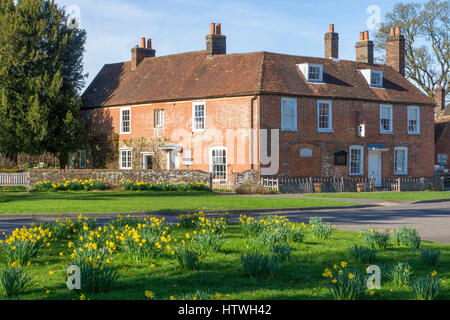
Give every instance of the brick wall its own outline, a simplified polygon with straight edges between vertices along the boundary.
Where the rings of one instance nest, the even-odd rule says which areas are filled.
[[[379,104],[359,101],[339,100],[332,100],[333,133],[320,133],[317,129],[317,99],[299,97],[298,102],[298,132],[280,131],[280,175],[293,177],[298,176],[349,176],[349,166],[334,166],[334,153],[340,150],[349,151],[350,145],[361,145],[365,147],[364,162],[364,176],[368,175],[368,157],[367,144],[382,144],[390,150],[382,153],[382,177],[399,177],[394,174],[394,148],[400,146],[408,147],[408,176],[417,177],[432,177],[434,173],[434,156],[434,116],[432,107],[421,107],[420,117],[421,123],[421,135],[407,135],[407,105],[393,105],[393,126],[394,134],[379,134]],[[261,129],[281,128],[281,97],[274,95],[263,95],[261,99]],[[356,115],[359,111],[360,122],[366,124],[366,137],[358,137],[357,132]],[[300,148],[312,148],[312,158],[300,158]]]
[[[124,147],[123,141],[127,139],[144,137],[149,139],[153,137],[166,137],[169,143],[183,144],[183,150],[179,155],[179,169],[187,169],[182,163],[185,150],[192,150],[193,164],[190,169],[210,171],[210,147],[227,146],[227,160],[228,180],[232,181],[233,172],[240,172],[252,169],[250,162],[250,144],[249,131],[251,127],[251,103],[253,96],[241,97],[205,100],[206,116],[206,130],[202,132],[192,132],[192,101],[151,104],[131,107],[131,134],[120,134],[120,107],[113,107],[84,112],[91,120],[89,131],[95,130],[98,135],[105,135],[113,133],[119,134],[119,147]],[[164,110],[165,124],[163,128],[155,128],[155,110]],[[258,100],[254,101],[253,122],[254,127],[258,128]],[[118,168],[118,162],[110,164],[108,168]],[[230,132],[235,135],[234,140],[229,136]],[[257,159],[257,151],[253,155]],[[255,150],[257,150],[256,139],[255,141]]]
[[[117,186],[120,185],[120,180],[123,179],[138,180],[142,182],[154,183],[159,182],[181,182],[190,183],[203,182],[208,185],[210,177],[209,173],[197,170],[182,170],[160,171],[145,171],[123,170],[119,171],[99,170],[31,170],[30,175],[31,185],[44,180],[56,183],[62,183],[68,180],[79,179],[79,180],[98,179],[102,179],[107,183],[113,186]]]
[[[436,130],[440,130],[439,135],[436,140],[435,149],[435,160],[437,164],[437,158],[439,154],[447,154],[447,165],[443,165],[446,169],[450,169],[450,117],[446,117],[448,118],[443,118],[439,120],[436,124]]]

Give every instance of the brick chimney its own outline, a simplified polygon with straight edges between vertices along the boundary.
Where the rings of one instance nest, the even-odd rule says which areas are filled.
[[[334,58],[338,59],[339,53],[339,34],[334,32],[334,24],[330,24],[329,28],[329,32],[325,34],[325,58],[329,59]]]
[[[139,47],[137,46],[131,50],[132,54],[131,55],[131,70],[134,71],[138,68],[138,66],[142,61],[145,58],[155,57],[156,53],[156,52],[152,47],[152,43],[150,38],[148,39],[146,44],[146,38],[141,38],[141,46]]]
[[[391,27],[390,34],[387,38],[386,43],[386,65],[391,66],[401,74],[405,77],[405,37],[401,34],[401,30],[397,27],[396,29],[392,28]]]
[[[369,40],[369,33],[370,32],[366,31],[360,33],[360,41],[357,42],[355,48],[356,46],[356,61],[371,64],[375,63],[374,62],[374,46],[373,41]]]
[[[444,110],[445,106],[445,96],[446,96],[444,87],[442,89],[439,83],[437,87],[435,90],[435,103],[436,105],[434,111],[435,114],[439,114],[440,113]]]
[[[221,24],[210,23],[212,24],[211,25],[210,34],[206,36],[206,50],[209,56],[224,54],[226,54],[226,36],[222,35],[221,32]]]

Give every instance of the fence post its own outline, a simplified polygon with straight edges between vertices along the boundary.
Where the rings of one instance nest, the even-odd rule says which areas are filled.
[[[27,172],[27,192],[30,192],[31,190],[30,172]]]

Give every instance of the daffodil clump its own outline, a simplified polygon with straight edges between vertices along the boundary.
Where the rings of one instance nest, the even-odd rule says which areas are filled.
[[[403,226],[403,227],[394,231],[392,236],[392,240],[394,244],[395,247],[406,247],[415,250],[420,248],[421,240],[421,239],[417,231],[414,227]]]
[[[391,237],[391,233],[393,233],[395,229],[388,229],[385,231],[383,230],[377,231],[372,228],[368,229],[365,229],[360,232],[360,234],[362,238],[366,245],[373,249],[386,249],[389,244],[390,239]]]
[[[165,182],[163,181],[155,183],[150,183],[137,180],[121,179],[120,183],[123,189],[127,191],[171,191],[175,192],[198,191],[210,191],[209,187],[203,182],[190,183],[180,182],[175,183],[173,182]]]
[[[330,239],[334,230],[332,226],[330,224],[322,222],[322,218],[312,217],[314,218],[310,218],[309,223],[309,227],[312,234],[315,237],[322,240],[326,240]]]
[[[330,268],[326,268],[323,273],[322,276],[328,280],[326,285],[335,300],[356,300],[360,299],[363,295],[366,289],[366,282],[365,275],[361,271],[356,269],[348,268],[348,263],[345,261],[343,261],[339,264],[335,264]]]
[[[414,280],[410,285],[411,288],[416,296],[417,300],[436,300],[443,285],[444,281],[437,276],[437,272],[433,270],[429,275],[420,277]]]
[[[74,179],[72,180],[67,180],[63,183],[54,183],[45,180],[37,182],[33,187],[33,190],[40,192],[53,191],[81,191],[106,190],[107,186],[103,180],[104,179],[92,179],[84,180]]]
[[[199,215],[197,218],[197,222],[194,223],[195,229],[193,232],[193,246],[194,246],[204,253],[210,252],[215,253],[219,251],[225,242],[225,235],[227,228],[228,222],[228,218],[220,217],[222,218],[207,218],[203,215]]]
[[[11,235],[0,241],[0,245],[5,244],[5,250],[6,260],[8,264],[16,263],[17,264],[24,265],[28,264],[31,258],[35,257],[43,246],[49,246],[52,235],[51,231],[41,225],[32,224],[30,227],[24,227],[20,229],[15,229],[11,234]]]

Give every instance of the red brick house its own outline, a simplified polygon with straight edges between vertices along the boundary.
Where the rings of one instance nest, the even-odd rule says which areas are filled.
[[[437,165],[444,167],[444,169],[450,169],[450,103],[445,107],[445,92],[443,88],[438,88],[435,93],[436,106],[435,111],[436,116],[435,121],[435,160]]]
[[[233,173],[254,169],[261,170],[262,174],[290,177],[321,176],[374,176],[379,186],[383,177],[433,177],[434,171],[434,129],[434,102],[430,100],[405,78],[405,61],[404,38],[399,29],[392,30],[387,42],[387,65],[374,64],[373,44],[367,32],[362,32],[356,46],[356,61],[339,60],[338,56],[339,38],[332,24],[325,36],[325,58],[297,56],[266,52],[226,54],[226,37],[221,34],[221,25],[212,24],[210,33],[206,38],[206,50],[156,57],[150,40],[142,39],[141,46],[132,49],[131,61],[105,65],[85,92],[83,111],[89,121],[88,134],[94,131],[103,133],[114,132],[119,135],[118,158],[115,163],[122,169],[148,169],[153,154],[145,151],[136,156],[124,143],[126,139],[144,137],[166,137],[168,142],[162,148],[167,154],[167,169],[198,169],[212,172],[216,180],[231,180]],[[139,157],[141,168],[133,167],[132,156]]]

